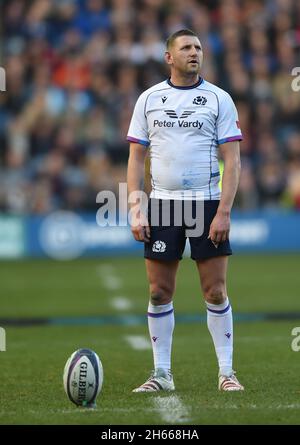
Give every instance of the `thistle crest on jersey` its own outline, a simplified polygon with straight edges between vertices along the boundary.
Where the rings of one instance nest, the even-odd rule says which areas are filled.
[[[206,98],[202,96],[198,96],[194,98],[193,103],[193,104],[198,105],[205,105],[207,102],[207,98]]]

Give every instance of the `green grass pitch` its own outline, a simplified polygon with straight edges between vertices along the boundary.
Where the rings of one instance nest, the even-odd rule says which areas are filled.
[[[246,390],[242,393],[220,393],[217,389],[217,364],[212,342],[205,323],[178,322],[175,327],[173,346],[173,370],[176,389],[175,394],[135,394],[130,391],[146,379],[152,368],[152,353],[150,349],[134,350],[126,340],[126,335],[148,337],[147,325],[105,324],[51,325],[22,327],[6,325],[7,351],[0,354],[0,378],[3,383],[1,390],[0,424],[92,424],[96,425],[137,424],[153,425],[174,424],[202,425],[207,424],[300,424],[300,352],[294,352],[291,347],[293,327],[300,326],[300,319],[280,321],[242,321],[237,317],[234,332],[234,366]],[[108,258],[60,262],[47,260],[14,262],[1,262],[0,272],[1,292],[1,319],[17,318],[98,317],[118,315],[121,311],[111,306],[111,299],[122,296],[128,298],[133,306],[121,314],[145,315],[148,293],[143,260],[134,258]],[[299,313],[300,255],[256,256],[235,255],[230,260],[228,279],[228,292],[235,314],[274,313]],[[96,410],[79,409],[69,401],[63,390],[62,374],[65,361],[72,352],[81,347],[93,348],[99,355],[104,366],[104,382]],[[206,314],[202,298],[195,266],[191,260],[183,259],[178,276],[175,303],[175,317],[190,314]],[[114,275],[114,279],[107,285],[107,275]]]

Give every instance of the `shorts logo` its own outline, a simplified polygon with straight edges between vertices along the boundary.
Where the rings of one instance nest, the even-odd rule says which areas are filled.
[[[155,252],[157,252],[162,253],[166,251],[166,243],[162,241],[158,240],[159,241],[155,241],[152,247],[152,251]]]

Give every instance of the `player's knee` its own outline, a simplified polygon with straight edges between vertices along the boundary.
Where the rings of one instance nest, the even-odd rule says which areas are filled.
[[[221,304],[225,301],[226,297],[226,291],[225,286],[223,282],[219,282],[221,283],[215,283],[212,285],[206,286],[203,290],[204,296],[206,301],[209,303],[219,305],[217,304]]]
[[[150,291],[150,303],[156,306],[158,305],[162,305],[170,303],[172,300],[173,295],[173,291],[170,287],[166,286],[151,286]]]

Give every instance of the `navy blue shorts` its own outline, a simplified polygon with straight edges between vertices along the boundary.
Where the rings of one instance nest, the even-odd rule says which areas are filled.
[[[199,212],[199,206],[196,214],[196,201],[191,201],[189,205],[190,215],[195,219],[197,215],[197,221],[202,221],[197,225],[201,227],[201,232],[200,236],[187,236],[186,230],[194,229],[194,227],[189,219],[185,217],[184,206],[184,201],[176,201],[172,200],[150,199],[148,207],[148,218],[150,226],[150,242],[144,244],[144,257],[149,259],[172,260],[181,260],[184,251],[187,237],[189,239],[191,250],[191,258],[194,260],[202,260],[218,256],[231,255],[232,253],[229,240],[220,243],[216,248],[208,237],[211,223],[216,213],[219,204],[219,200],[206,201],[202,202],[202,211]],[[178,208],[182,208],[182,217],[178,216]],[[162,218],[162,214],[166,215],[166,207],[168,210],[169,216]],[[168,203],[163,212],[161,207]]]

